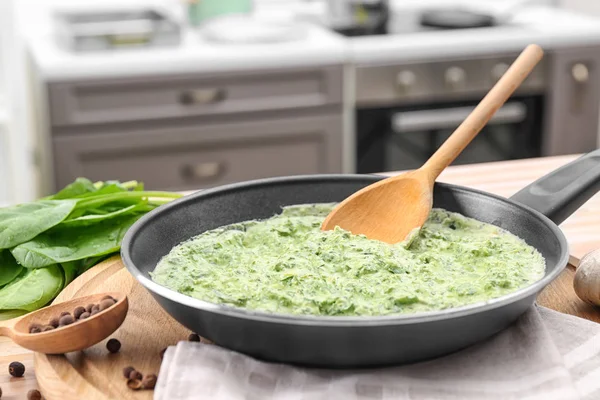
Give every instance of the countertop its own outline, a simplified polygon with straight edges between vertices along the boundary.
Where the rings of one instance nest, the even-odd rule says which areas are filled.
[[[294,66],[344,64],[348,65],[375,64],[460,56],[500,52],[518,52],[530,43],[538,43],[547,50],[563,47],[600,44],[600,24],[599,19],[542,4],[522,7],[509,18],[505,27],[421,32],[417,34],[397,34],[372,37],[348,38],[327,29],[326,7],[322,1],[289,0],[285,2],[269,1],[257,1],[256,16],[265,20],[298,24],[306,30],[306,37],[290,42],[255,44],[215,44],[205,40],[200,29],[184,30],[183,40],[180,46],[161,49],[144,49],[92,54],[73,54],[57,45],[50,21],[29,26],[24,30],[32,59],[42,79],[49,81],[64,81],[86,78],[100,78],[120,76],[219,71],[234,71],[261,68],[278,68]],[[443,4],[441,0],[391,0],[392,17],[400,33],[416,23],[414,10],[416,3]],[[488,0],[485,7],[495,15],[504,15],[506,8],[502,2]],[[485,3],[472,0],[462,0],[472,6]]]
[[[536,179],[574,159],[577,156],[561,156],[526,160],[510,161],[451,167],[442,173],[437,181],[464,185],[508,197]],[[3,392],[3,399],[24,399],[28,390],[37,387],[33,367],[33,357],[32,353],[14,344],[7,338],[0,338],[0,386]],[[561,226],[569,242],[571,254],[579,259],[588,252],[600,246],[600,194],[593,197],[565,222]],[[542,305],[576,315],[597,320],[598,311],[573,297],[572,282],[572,271],[568,269],[546,289],[538,299]],[[13,378],[7,373],[8,365],[11,361],[21,361],[26,365],[26,372],[24,378]]]

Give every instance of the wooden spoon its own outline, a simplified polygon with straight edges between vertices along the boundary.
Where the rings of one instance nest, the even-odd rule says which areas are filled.
[[[61,354],[85,349],[101,341],[110,335],[121,325],[125,318],[128,310],[128,297],[121,293],[102,293],[75,299],[46,307],[17,318],[0,322],[0,335],[10,337],[16,344],[33,351],[49,354]],[[108,295],[112,297],[118,301],[110,307],[92,316],[82,320],[77,320],[71,324],[48,331],[37,333],[29,333],[29,329],[32,324],[47,325],[51,319],[59,316],[61,312],[66,311],[72,314],[77,306],[86,306],[90,304],[99,304],[102,298]]]
[[[421,227],[428,217],[432,208],[433,200],[433,185],[439,175],[462,151],[480,131],[495,113],[521,84],[544,55],[542,49],[537,45],[529,45],[464,121],[420,169],[382,180],[368,186],[353,194],[340,203],[328,216],[322,224],[321,230],[331,230],[338,226],[355,234],[363,234],[369,238],[390,243],[396,243],[404,240],[414,230]]]

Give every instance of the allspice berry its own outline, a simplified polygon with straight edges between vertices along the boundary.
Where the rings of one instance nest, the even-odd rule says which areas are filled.
[[[138,390],[142,388],[142,381],[139,379],[128,379],[127,383],[127,387],[133,390]]]
[[[18,362],[14,361],[16,362],[11,362],[9,365],[9,372],[11,376],[16,377],[21,377],[23,376],[25,371],[25,366],[20,362]]]
[[[51,331],[49,330],[53,330],[56,328],[51,325],[47,325],[42,328],[42,332]]]
[[[34,389],[31,390],[27,392],[27,399],[30,400],[40,400],[42,399],[42,395],[41,394],[38,390]]]
[[[80,320],[87,319],[89,316],[90,318],[90,313],[86,311],[87,312],[82,313],[79,318]]]
[[[143,379],[143,375],[138,371],[135,370],[131,371],[129,375],[129,379],[138,380],[142,381],[141,380]]]
[[[2,396],[2,390],[0,387],[0,399]]]
[[[101,311],[108,309],[110,307],[115,304],[113,300],[111,299],[105,299],[100,302],[99,309]]]
[[[89,313],[91,313],[92,309],[95,305],[96,304],[88,304],[85,308],[85,310]]]
[[[54,326],[52,327],[57,328],[59,325],[59,318],[55,317],[51,319],[48,324],[49,325]]]
[[[99,309],[97,308],[93,308],[90,314],[90,317],[95,315],[99,313]]]
[[[116,302],[116,298],[115,300],[112,296],[109,295],[104,296],[101,300],[101,301],[105,300],[109,299],[107,300],[113,300],[111,301]]]
[[[74,322],[74,318],[69,314],[67,314],[62,316],[61,316],[59,320],[59,326],[64,326],[72,324]]]
[[[37,333],[41,332],[42,330],[41,326],[40,326],[36,324],[32,324],[29,329],[29,332],[30,334]]]
[[[94,304],[92,307],[90,314],[91,312],[92,316],[94,311],[98,312],[99,310],[99,306],[98,304]]]
[[[131,372],[135,371],[135,368],[131,366],[130,366],[123,368],[123,375],[125,378],[129,378]]]
[[[109,339],[106,345],[107,348],[109,352],[113,353],[117,353],[120,349],[121,348],[121,344],[120,341],[114,338],[110,338],[112,339]]]
[[[86,312],[86,310],[84,307],[80,306],[79,306],[75,308],[73,312],[73,315],[75,319],[79,319],[82,314]]]
[[[142,383],[142,388],[145,389],[154,389],[157,381],[157,376],[154,374],[148,374],[143,378]]]
[[[59,321],[61,317],[68,315],[70,316],[72,314],[68,313],[70,312],[65,311],[61,312],[59,316]]]
[[[188,341],[193,342],[200,342],[200,337],[199,335],[195,333],[191,333],[188,337]]]

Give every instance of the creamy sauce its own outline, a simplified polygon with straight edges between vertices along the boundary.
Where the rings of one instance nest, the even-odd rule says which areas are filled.
[[[434,209],[421,229],[404,242],[391,245],[338,229],[321,232],[319,226],[334,204],[316,204],[285,207],[282,213],[262,221],[250,221],[226,226],[203,233],[177,246],[159,262],[151,277],[155,282],[184,294],[210,302],[276,313],[340,316],[367,315],[384,315],[438,310],[457,307],[502,296],[537,281],[544,275],[545,263],[540,253],[519,238],[497,227],[440,209]]]

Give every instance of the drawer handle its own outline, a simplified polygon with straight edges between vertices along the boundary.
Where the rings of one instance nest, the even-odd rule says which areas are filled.
[[[181,173],[182,177],[186,180],[193,180],[197,181],[202,180],[202,181],[216,179],[225,172],[225,167],[223,163],[217,162],[208,162],[204,163],[190,165],[184,165],[181,169]]]
[[[179,99],[181,103],[185,105],[204,104],[211,104],[219,102],[225,100],[225,91],[222,89],[197,89],[195,90],[191,90],[185,91],[181,94]]]

